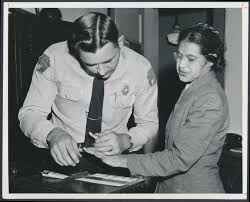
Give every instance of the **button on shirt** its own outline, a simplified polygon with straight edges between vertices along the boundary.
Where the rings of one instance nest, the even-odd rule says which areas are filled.
[[[58,127],[63,129],[74,138],[77,143],[84,142],[87,116],[92,92],[93,78],[86,73],[81,67],[78,61],[69,53],[66,41],[54,44],[47,49],[39,59],[33,73],[31,85],[23,105],[19,112],[20,127],[26,136],[30,138],[34,145],[38,147],[44,148],[48,147],[46,140],[47,135],[53,128]],[[102,125],[102,131],[108,130],[112,130],[118,133],[128,133],[134,146],[131,151],[139,149],[158,132],[158,120],[157,99],[158,89],[156,79],[152,68],[148,60],[142,56],[126,47],[122,47],[118,65],[116,69],[109,79],[104,81],[104,95]],[[133,106],[136,126],[131,128],[128,132],[127,123],[132,113]],[[51,120],[47,120],[47,115],[52,111],[52,116]]]

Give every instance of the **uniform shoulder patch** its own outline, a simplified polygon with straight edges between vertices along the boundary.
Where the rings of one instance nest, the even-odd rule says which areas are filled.
[[[40,71],[38,72],[43,73],[50,65],[50,60],[49,56],[44,53],[39,57],[37,71]]]
[[[155,85],[156,84],[156,80],[154,72],[152,68],[150,68],[147,73],[147,78],[150,85],[151,86]]]

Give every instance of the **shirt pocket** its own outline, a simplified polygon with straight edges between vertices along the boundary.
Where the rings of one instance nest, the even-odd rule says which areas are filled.
[[[131,108],[133,106],[135,99],[135,95],[131,94],[132,95],[125,95],[127,96],[122,95],[114,96],[112,100],[111,98],[111,103],[114,108],[119,108],[117,109],[121,108],[119,109]]]
[[[76,102],[82,99],[84,93],[82,88],[75,86],[61,85],[60,89],[59,90],[59,97],[67,100]]]

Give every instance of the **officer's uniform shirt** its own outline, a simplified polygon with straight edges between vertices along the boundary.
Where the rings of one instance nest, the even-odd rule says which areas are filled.
[[[46,140],[47,135],[53,128],[58,127],[63,129],[74,138],[76,142],[80,143],[84,142],[87,116],[92,93],[93,77],[89,76],[81,67],[79,63],[68,51],[67,42],[65,41],[54,44],[47,49],[40,57],[33,73],[31,85],[23,105],[19,112],[20,127],[27,137],[38,147],[44,148],[48,147]],[[133,144],[132,150],[140,149],[143,145],[157,133],[158,127],[157,95],[158,91],[156,80],[153,70],[148,60],[142,56],[126,47],[122,47],[118,65],[116,69],[109,79],[104,81],[104,94],[102,124],[102,131],[108,130],[112,130],[118,133],[127,133],[131,136],[131,140]],[[136,127],[131,128],[128,132],[127,123],[132,111],[134,105],[134,115]],[[47,121],[47,116],[52,110],[52,119]]]

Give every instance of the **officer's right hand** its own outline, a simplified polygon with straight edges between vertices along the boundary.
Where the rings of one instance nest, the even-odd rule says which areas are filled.
[[[57,128],[52,129],[49,133],[46,139],[47,142],[49,146],[50,152],[53,158],[56,162],[57,163],[62,166],[75,166],[78,162],[79,164],[79,160],[82,156],[78,148],[76,141],[67,133],[63,130],[61,128],[57,127]]]

